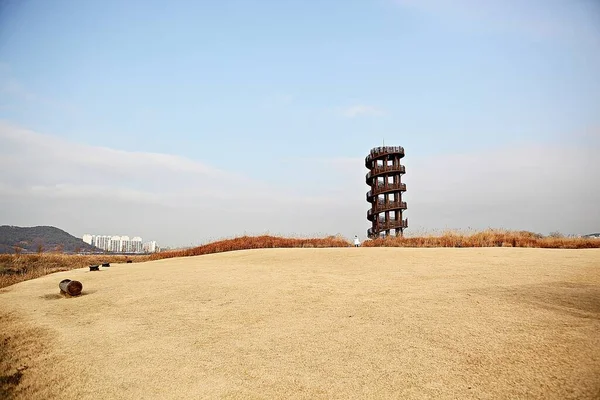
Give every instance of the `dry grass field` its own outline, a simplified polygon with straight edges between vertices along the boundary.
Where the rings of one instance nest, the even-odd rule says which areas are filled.
[[[306,248],[347,247],[351,244],[343,238],[332,236],[321,238],[287,238],[264,235],[262,236],[245,236],[216,241],[200,246],[183,250],[175,250],[144,255],[125,255],[111,254],[81,255],[54,253],[26,254],[0,254],[0,288],[6,287],[25,280],[34,279],[51,273],[85,267],[91,265],[105,263],[124,263],[128,260],[132,262],[141,262],[152,260],[210,254],[239,250],[265,248]]]
[[[92,255],[71,255],[56,253],[24,254],[0,254],[0,289],[25,280],[33,279],[55,272],[69,270],[106,262],[117,263],[129,260],[133,262],[202,255],[241,250],[272,248],[326,248],[349,247],[353,244],[341,236],[329,236],[321,238],[290,238],[265,235],[258,236],[243,236],[220,240],[192,248],[168,251],[144,255],[122,255],[114,254]],[[445,231],[440,234],[423,234],[413,237],[390,237],[383,239],[369,240],[362,242],[365,247],[479,247],[515,247],[538,248],[573,249],[600,248],[600,239],[563,237],[562,235],[545,237],[539,234],[525,231],[512,231],[496,229],[489,229],[484,231],[465,232],[455,231]]]
[[[59,272],[0,289],[0,396],[24,399],[192,399],[200,398],[392,399],[599,399],[600,391],[600,249],[569,250],[509,248],[364,248],[315,248],[250,250],[112,266],[93,273],[86,268]],[[57,283],[66,278],[82,281],[83,295],[70,298],[60,297]]]
[[[0,288],[6,287],[25,280],[34,279],[52,273],[85,267],[91,265],[105,263],[125,263],[128,259],[137,262],[149,260],[149,256],[145,255],[128,256],[122,255],[82,255],[51,253],[43,253],[39,254],[0,254]]]

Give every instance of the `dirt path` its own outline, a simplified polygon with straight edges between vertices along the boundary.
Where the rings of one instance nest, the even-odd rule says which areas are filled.
[[[16,398],[143,399],[249,398],[430,398],[443,399],[486,398],[587,399],[600,398],[600,250],[556,250],[503,248],[463,249],[344,248],[340,249],[278,249],[254,250],[135,264],[114,265],[97,273],[82,269],[57,273],[0,290],[0,334],[11,339],[3,347],[12,354],[11,368],[26,364],[15,394]],[[85,295],[69,299],[58,296],[58,282],[65,278],[81,280]]]

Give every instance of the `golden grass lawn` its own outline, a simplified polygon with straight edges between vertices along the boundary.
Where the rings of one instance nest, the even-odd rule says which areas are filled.
[[[337,249],[274,249],[252,250],[112,266],[96,273],[81,269],[52,274],[0,290],[0,331],[4,345],[4,375],[22,365],[27,366],[13,395],[17,398],[61,399],[334,398],[429,398],[444,399],[493,398],[596,399],[600,397],[600,249],[566,250],[503,248],[436,249],[392,248],[341,248]],[[67,278],[82,281],[85,294],[74,299],[58,296],[58,281]]]

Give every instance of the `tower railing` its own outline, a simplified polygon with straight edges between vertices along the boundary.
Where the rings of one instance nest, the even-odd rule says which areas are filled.
[[[369,228],[367,232],[368,236],[371,237],[378,236],[382,232],[393,229],[404,229],[408,228],[408,219],[401,220],[379,221],[377,226],[377,230],[372,229],[374,228]]]
[[[372,149],[365,159],[366,164],[374,159],[387,155],[394,154],[398,154],[402,158],[404,155],[404,148],[400,146],[380,146]]]
[[[369,237],[379,236],[383,231],[387,236],[393,229],[396,235],[402,234],[403,230],[408,227],[408,221],[402,218],[402,211],[408,208],[406,202],[402,201],[402,194],[406,189],[406,185],[400,181],[406,170],[400,161],[404,156],[404,148],[400,146],[383,146],[372,149],[365,159],[365,165],[369,170],[365,177],[366,183],[372,188],[367,193],[366,197],[371,206],[367,213],[367,218],[373,225],[367,232]],[[383,195],[383,199],[378,198]]]
[[[382,166],[378,166],[374,167],[367,173],[366,178],[368,180],[372,177],[388,172],[396,172],[401,174],[405,174],[405,166],[403,165],[384,165]]]
[[[369,190],[367,193],[367,202],[371,202],[370,197],[380,194],[391,191],[399,191],[401,192],[406,191],[406,184],[402,183],[389,183],[385,184],[378,184],[375,186],[375,190]]]
[[[388,203],[382,202],[378,202],[375,207],[367,211],[367,219],[372,220],[373,216],[379,213],[387,211],[399,210],[403,210],[407,208],[407,203],[403,201],[393,201]]]

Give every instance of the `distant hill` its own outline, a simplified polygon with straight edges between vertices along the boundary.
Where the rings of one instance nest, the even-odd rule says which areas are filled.
[[[600,233],[591,233],[593,234],[584,235],[583,237],[600,237]]]
[[[23,253],[27,253],[38,252],[40,249],[45,252],[60,250],[64,252],[74,252],[78,250],[97,250],[95,247],[88,244],[66,232],[58,228],[50,226],[22,227],[3,225],[0,228],[0,253],[15,253],[15,246],[21,247]]]

